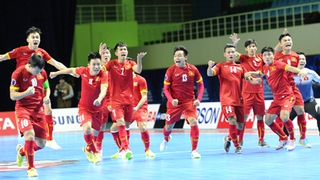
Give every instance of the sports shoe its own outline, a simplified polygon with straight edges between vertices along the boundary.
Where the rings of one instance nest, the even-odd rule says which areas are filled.
[[[118,152],[110,156],[112,157],[109,157],[112,159],[123,158],[121,157],[120,156],[119,150]]]
[[[261,141],[259,142],[258,143],[258,147],[270,147],[265,141]]]
[[[295,146],[295,141],[297,140],[293,139],[295,140],[289,140],[287,147],[287,150],[290,151],[294,150]]]
[[[229,152],[231,144],[230,140],[228,140],[228,136],[224,136],[226,137],[223,137],[224,145],[224,150],[227,154]]]
[[[198,150],[193,150],[191,153],[191,157],[195,159],[197,159],[201,158],[201,155],[196,151]]]
[[[242,154],[242,148],[243,147],[239,146],[237,148],[236,146],[235,153],[238,154]]]
[[[55,140],[47,140],[46,145],[44,146],[51,148],[55,150],[59,150],[62,149],[61,146],[58,145]]]
[[[163,150],[167,149],[167,144],[170,140],[172,137],[173,136],[169,135],[168,140],[169,141],[163,140],[162,143],[160,145],[160,151],[165,151]]]
[[[149,148],[145,153],[147,157],[153,158],[154,156],[155,158],[155,155]]]
[[[92,163],[93,161],[93,163],[97,163],[101,161],[102,159],[102,157],[100,153],[93,153]]]
[[[24,147],[20,144],[19,143],[16,147],[17,154],[16,161],[17,164],[20,168],[24,163],[24,156],[21,155],[19,151],[20,151],[21,147],[22,148]]]
[[[307,148],[311,148],[311,145],[309,144],[307,139],[300,139],[299,144]]]
[[[32,168],[27,171],[27,176],[30,177],[37,177],[38,175],[38,174],[35,168]]]
[[[276,148],[276,150],[281,150],[279,149],[285,148],[288,143],[288,140],[281,140],[280,139],[279,144]]]
[[[125,158],[129,160],[133,158],[133,155],[131,150],[130,149],[126,149],[128,150],[125,150]]]
[[[94,154],[91,152],[87,151],[87,149],[85,145],[82,149],[84,153],[85,153],[87,158],[89,161],[94,163]]]
[[[239,141],[239,144],[242,148],[243,145],[243,141]]]

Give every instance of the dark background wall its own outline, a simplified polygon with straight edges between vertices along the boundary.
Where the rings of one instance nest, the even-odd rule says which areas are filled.
[[[42,31],[40,47],[44,48],[53,58],[61,62],[67,66],[69,66],[70,62],[73,39],[76,4],[76,0],[34,0],[30,1],[16,0],[2,0],[0,4],[0,22],[1,26],[0,31],[0,54],[4,54],[16,47],[27,45],[25,32],[32,26],[39,27]],[[0,63],[0,74],[1,72],[0,81],[0,111],[8,111],[14,109],[14,102],[9,99],[9,88],[11,75],[14,70],[16,65],[15,60],[9,60]],[[48,73],[56,69],[50,65],[46,65],[46,69]],[[50,85],[55,84],[58,82],[50,80]]]

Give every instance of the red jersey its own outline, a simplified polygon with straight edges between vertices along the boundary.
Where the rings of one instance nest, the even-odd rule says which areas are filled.
[[[167,69],[166,73],[165,74],[164,84],[169,85],[170,87],[170,92],[173,99],[178,99],[180,103],[181,102],[188,101],[195,99],[194,88],[194,82],[198,83],[203,81],[202,77],[198,70],[194,65],[187,63],[185,67],[179,67],[175,65],[173,65]]]
[[[11,89],[18,90],[18,92],[22,92],[26,90],[32,85],[35,89],[35,93],[32,95],[27,96],[19,100],[17,100],[15,106],[16,110],[18,110],[21,108],[26,109],[26,110],[35,112],[36,114],[42,112],[37,110],[43,107],[44,88],[43,87],[44,82],[48,79],[46,72],[43,70],[37,75],[33,75],[26,70],[25,66],[20,66],[12,73],[10,90]]]
[[[137,76],[133,79],[133,90],[134,100],[134,104],[132,105],[136,106],[139,102],[142,97],[141,94],[141,92],[146,92],[147,94],[148,90],[146,79],[139,75],[135,75]],[[146,102],[139,108],[142,109],[147,109],[148,107],[148,100],[146,100]]]
[[[137,64],[135,62],[130,60],[126,60],[122,63],[118,62],[117,58],[108,62],[105,66],[106,70],[108,71],[108,75],[110,76],[109,86],[108,90],[110,91],[110,100],[112,104],[132,104],[133,102],[133,66]]]
[[[263,73],[266,77],[268,83],[272,91],[274,96],[276,97],[276,96],[280,97],[292,94],[292,88],[288,81],[288,77],[284,74],[286,74],[286,69],[288,66],[286,63],[278,61],[274,61],[270,66],[266,65],[263,66]]]
[[[243,106],[242,89],[242,80],[245,72],[242,66],[238,64],[234,63],[226,62],[221,62],[214,66],[213,71],[214,75],[218,75],[219,80],[220,84],[220,100],[221,106],[231,105],[236,106]]]
[[[294,67],[298,67],[299,59],[299,55],[293,51],[289,52],[291,53],[286,55],[285,54],[284,55],[281,51],[276,53],[274,58],[276,61],[280,61],[285,63],[289,65]],[[294,80],[294,73],[291,72],[287,72],[288,80],[291,86],[295,85]]]
[[[17,68],[28,63],[30,58],[34,53],[37,54],[41,55],[46,62],[48,62],[52,60],[52,58],[45,50],[41,48],[37,48],[36,50],[32,50],[27,46],[23,46],[16,48],[11,51],[7,53],[6,52],[6,57],[7,55],[8,59],[16,59],[16,68]]]
[[[248,55],[242,54],[241,54],[239,58],[239,61],[244,68],[248,71],[261,71],[263,66],[263,61],[261,55],[262,54],[257,55],[254,57],[249,57]],[[263,93],[263,81],[259,84],[253,84],[248,81],[244,80],[243,81],[243,92],[250,93]]]
[[[102,70],[95,76],[91,76],[89,67],[80,67],[76,68],[75,73],[80,75],[81,77],[81,97],[78,106],[84,108],[89,111],[93,112],[98,111],[100,111],[100,107],[93,104],[94,100],[96,100],[98,97],[100,93],[101,87],[101,85],[107,85],[108,83],[107,74]]]
[[[103,101],[103,105],[106,109],[110,104],[110,93],[109,88],[108,86],[106,96],[104,97]],[[108,81],[108,85],[110,80],[110,75],[109,77],[108,72],[105,72],[107,76]]]

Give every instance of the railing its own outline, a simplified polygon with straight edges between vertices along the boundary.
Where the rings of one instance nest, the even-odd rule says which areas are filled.
[[[139,24],[154,23],[174,23],[188,21],[192,20],[192,9],[191,5],[187,4],[180,4],[178,5],[138,5],[134,7],[135,15],[135,19]],[[78,5],[76,12],[76,24],[90,23],[95,22],[109,22],[122,21],[126,21],[125,13],[121,4],[109,5],[101,4],[103,5]]]
[[[320,12],[320,2],[290,6],[280,8],[276,8],[246,13],[237,14],[205,19],[183,23],[179,23],[171,26],[159,27],[139,30],[139,37],[147,36],[162,33],[163,38],[156,40],[147,42],[145,41],[141,43],[145,45],[165,43],[172,42],[205,38],[228,35],[234,32],[241,33],[251,32],[265,30],[304,25],[305,24],[319,22],[320,16],[316,17]],[[178,30],[170,31],[170,29],[176,29],[177,25],[181,28]]]

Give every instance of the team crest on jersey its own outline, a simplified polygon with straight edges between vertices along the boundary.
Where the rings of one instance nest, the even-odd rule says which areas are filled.
[[[11,80],[11,85],[14,86],[16,85],[16,80],[14,79]]]
[[[137,86],[138,84],[138,82],[134,82],[134,86]]]
[[[44,79],[43,75],[40,73],[37,75],[37,79]]]
[[[309,79],[309,77],[304,77],[304,81],[308,81]]]
[[[270,69],[270,71],[275,71],[277,69],[273,66],[271,66]]]
[[[262,60],[258,57],[254,59],[256,60],[255,61],[259,62],[260,61]]]
[[[128,63],[125,67],[126,70],[131,69],[131,65],[129,64]]]
[[[100,77],[96,77],[95,81],[99,81],[100,79]]]
[[[189,71],[189,76],[194,76],[194,72],[193,71]]]
[[[291,60],[293,62],[297,62],[297,59],[294,57],[292,57]]]

